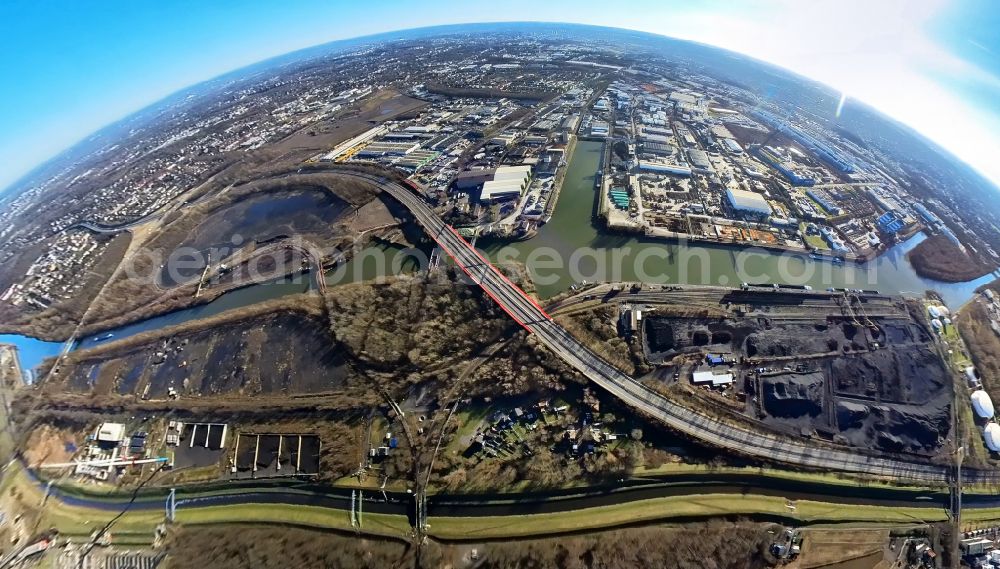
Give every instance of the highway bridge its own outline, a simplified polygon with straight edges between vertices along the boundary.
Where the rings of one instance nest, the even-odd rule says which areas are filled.
[[[613,367],[574,338],[559,325],[531,298],[505,276],[453,229],[442,221],[420,196],[402,184],[383,177],[353,172],[344,173],[374,183],[409,210],[419,224],[473,281],[477,284],[511,317],[556,354],[590,380],[629,406],[662,422],[677,432],[711,446],[732,450],[739,454],[782,464],[830,472],[836,472],[945,485],[952,482],[954,467],[914,459],[797,440],[741,425],[735,419],[731,422],[684,407]],[[1000,481],[996,472],[966,469],[965,482]]]
[[[805,441],[740,424],[737,418],[726,420],[684,407],[615,368],[574,338],[552,319],[547,312],[504,275],[451,227],[443,222],[421,197],[402,183],[384,176],[353,170],[331,168],[291,171],[276,177],[315,173],[335,173],[374,184],[409,210],[419,225],[464,272],[514,320],[537,338],[558,356],[590,380],[629,406],[665,424],[675,431],[709,446],[731,450],[741,455],[787,465],[824,471],[945,485],[954,482],[954,466],[933,463],[906,456],[885,454],[863,449],[850,449],[814,441]],[[967,469],[962,470],[964,483],[1000,483],[1000,473],[990,470]]]

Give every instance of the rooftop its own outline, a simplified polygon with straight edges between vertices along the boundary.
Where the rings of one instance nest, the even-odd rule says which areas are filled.
[[[738,210],[750,211],[762,213],[771,213],[771,207],[762,195],[754,192],[730,188],[727,191],[727,195],[732,206]]]

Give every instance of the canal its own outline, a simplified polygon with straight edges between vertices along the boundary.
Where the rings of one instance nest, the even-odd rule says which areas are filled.
[[[76,343],[73,349],[89,348],[107,341],[122,339],[136,334],[184,323],[190,320],[208,318],[223,312],[290,295],[303,293],[315,288],[312,274],[305,273],[271,281],[254,284],[226,292],[209,303],[178,310],[119,327],[109,332],[105,331],[84,338]],[[419,260],[408,254],[411,251],[391,242],[377,241],[355,253],[348,261],[327,270],[323,276],[328,286],[371,280],[381,276],[411,272],[417,269]]]
[[[729,246],[672,241],[612,233],[604,230],[594,217],[596,203],[595,176],[601,166],[602,142],[578,141],[553,216],[531,240],[508,244],[479,240],[479,244],[495,263],[524,262],[542,299],[550,297],[581,281],[640,281],[655,284],[690,284],[736,286],[741,282],[807,284],[818,289],[833,287],[876,289],[883,293],[921,295],[930,288],[939,292],[950,307],[956,308],[972,297],[976,288],[994,279],[993,274],[962,283],[945,283],[917,276],[905,254],[925,238],[921,233],[894,247],[875,260],[864,265],[851,264],[837,265],[798,254],[783,254],[760,249],[742,250]],[[225,293],[211,302],[165,314],[114,329],[79,340],[73,349],[92,347],[100,343],[201,318],[310,289],[311,277],[301,276],[252,285]],[[377,241],[358,252],[346,263],[323,274],[328,286],[370,280],[384,275],[413,272],[426,262],[426,254],[411,255],[412,251],[391,243]],[[30,370],[61,351],[62,344],[15,335],[0,335],[0,342],[17,345],[23,369]]]
[[[331,286],[369,281],[390,275],[405,274],[414,272],[426,265],[427,255],[423,252],[408,248],[393,242],[378,240],[356,252],[346,263],[341,263],[325,271],[324,278],[327,286]]]
[[[946,283],[918,277],[906,258],[906,253],[926,237],[919,234],[893,248],[875,260],[863,265],[849,263],[840,265],[812,259],[805,255],[773,252],[757,248],[742,250],[730,246],[673,241],[612,233],[600,226],[594,216],[596,202],[595,175],[601,166],[602,142],[579,141],[569,164],[566,177],[553,216],[532,239],[510,244],[480,242],[492,259],[500,265],[514,261],[526,264],[540,297],[550,297],[581,281],[641,281],[654,284],[683,284],[737,286],[742,282],[759,283],[776,282],[809,285],[817,289],[832,287],[875,289],[885,293],[921,295],[929,288],[938,291],[950,307],[956,308],[969,299],[977,287],[993,280],[992,274],[965,283]]]
[[[293,294],[307,292],[311,286],[311,276],[300,274],[289,277],[235,289],[222,294],[211,302],[171,312],[122,326],[110,331],[103,331],[81,339],[75,344],[73,349],[89,348],[107,341],[122,339],[137,334],[183,323],[187,321],[211,317],[226,311]]]
[[[15,346],[17,350],[17,358],[22,371],[28,376],[24,379],[30,382],[34,380],[33,371],[44,359],[58,355],[64,344],[60,342],[49,342],[18,334],[0,334],[0,344],[6,344]]]
[[[255,284],[225,292],[211,302],[171,312],[122,326],[110,331],[103,331],[81,339],[74,344],[73,350],[93,347],[109,341],[122,339],[145,332],[181,324],[187,321],[211,317],[227,311],[294,294],[304,293],[312,288],[312,275],[301,274],[272,281]],[[391,274],[412,273],[420,268],[421,257],[413,255],[411,250],[390,242],[377,241],[355,253],[350,260],[326,271],[323,276],[328,286],[367,281]],[[57,356],[63,348],[63,343],[45,341],[19,334],[1,334],[0,344],[11,344],[17,347],[21,366],[27,372],[39,366],[45,358]]]

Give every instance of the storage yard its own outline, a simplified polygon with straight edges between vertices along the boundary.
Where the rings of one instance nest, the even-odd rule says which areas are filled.
[[[618,304],[622,333],[634,326],[633,341],[639,341],[648,363],[654,367],[646,379],[679,386],[704,403],[733,412],[793,436],[804,436],[852,446],[933,456],[939,453],[950,430],[954,387],[920,303],[873,293],[744,286],[740,289],[700,287],[595,288],[585,295]]]
[[[234,478],[262,478],[288,476],[315,476],[319,474],[320,460],[320,440],[315,434],[274,434],[240,433],[234,454],[231,471]]]
[[[253,424],[233,425],[226,423],[190,422],[147,415],[117,422],[106,422],[72,428],[54,429],[44,424],[33,431],[29,437],[26,456],[31,466],[44,473],[63,473],[85,484],[104,483],[127,486],[140,480],[143,472],[154,477],[158,483],[176,479],[199,480],[246,479],[319,476],[323,446],[320,434],[293,432],[294,424],[289,423],[285,432],[258,432]]]
[[[180,543],[176,525],[226,523],[253,543],[249,522],[321,527],[349,534],[386,533],[413,540],[406,558],[434,567],[434,538],[454,541],[456,566],[501,565],[499,556],[479,563],[478,541],[544,533],[579,542],[585,530],[716,517],[887,524],[911,527],[962,516],[962,491],[972,507],[998,504],[983,488],[996,481],[1000,433],[995,417],[996,369],[968,359],[941,296],[908,301],[869,290],[747,283],[737,252],[764,250],[760,280],[794,279],[778,262],[832,271],[812,286],[851,286],[849,276],[899,259],[882,253],[924,231],[966,257],[997,266],[995,228],[973,185],[883,129],[874,138],[848,121],[830,121],[826,93],[750,66],[742,79],[723,72],[735,62],[703,64],[680,48],[644,51],[645,39],[610,43],[588,31],[572,41],[543,34],[394,39],[286,60],[273,73],[224,78],[187,103],[162,102],[157,120],[137,121],[120,146],[102,139],[99,156],[50,167],[0,211],[0,257],[11,270],[0,276],[0,322],[67,345],[25,385],[9,365],[5,400],[19,451],[0,517],[2,527],[16,499],[45,514],[33,527],[60,532],[61,566],[156,566],[160,553],[86,557],[94,543],[141,532]],[[663,257],[666,281],[634,274],[559,277],[566,294],[521,271],[545,262],[475,251],[476,242],[526,251],[628,252],[633,244]],[[368,275],[362,256],[350,258],[360,282],[328,286],[322,269],[344,260],[353,244],[382,252],[412,247],[433,260],[404,276]],[[837,564],[801,561],[802,535],[791,528],[717,531],[727,544],[750,541],[759,555],[806,568]],[[680,551],[681,539],[648,533],[671,548],[658,565],[711,564],[712,556]],[[919,294],[927,287],[872,272],[867,286]],[[679,268],[689,240],[704,250],[701,279]],[[20,555],[38,555],[50,538],[33,530]],[[912,551],[933,560],[938,538],[923,535]],[[975,539],[966,554],[996,562],[1000,557]],[[619,541],[618,560],[647,549]],[[579,549],[579,563],[600,566],[599,557]],[[576,563],[572,550],[552,548],[561,561]],[[270,555],[292,567],[322,564]],[[1000,303],[988,298],[992,335]],[[380,564],[358,548],[354,564]],[[255,547],[231,547],[249,560]],[[865,542],[857,554],[880,556]]]

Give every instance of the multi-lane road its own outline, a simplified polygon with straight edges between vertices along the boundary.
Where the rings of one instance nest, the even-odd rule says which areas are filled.
[[[364,174],[347,173],[374,183],[408,209],[421,226],[473,281],[481,287],[506,312],[556,354],[590,380],[631,407],[661,421],[675,431],[714,447],[732,450],[740,454],[792,466],[828,471],[945,485],[951,481],[954,468],[901,456],[892,456],[799,440],[754,429],[735,420],[731,422],[686,408],[651,389],[607,363],[564,330],[530,297],[506,277],[452,228],[443,222],[423,200],[410,189],[392,180]],[[995,472],[966,469],[963,474],[966,482],[998,481],[1000,477]]]

